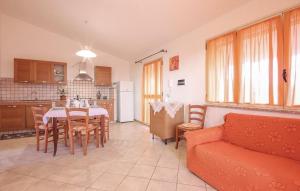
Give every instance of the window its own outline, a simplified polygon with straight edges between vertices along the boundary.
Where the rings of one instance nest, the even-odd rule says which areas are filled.
[[[234,57],[235,37],[235,33],[231,33],[210,41],[207,44],[206,70],[207,72],[207,101],[214,102],[234,102]]]
[[[285,13],[284,17],[285,19],[285,53],[285,66],[287,73],[287,77],[286,90],[287,88],[286,97],[286,105],[289,106],[300,106],[300,9],[297,9],[292,11]]]
[[[239,103],[254,104],[262,104],[275,105],[282,104],[282,96],[279,96],[282,90],[282,86],[279,81],[279,71],[281,74],[282,64],[279,51],[281,49],[282,43],[278,37],[278,33],[281,31],[280,22],[280,17],[277,17],[238,31],[237,33],[239,52],[239,57],[238,62],[240,70],[239,99]]]

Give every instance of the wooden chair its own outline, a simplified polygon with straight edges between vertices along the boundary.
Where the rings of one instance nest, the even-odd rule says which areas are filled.
[[[104,135],[104,143],[106,143],[109,139],[110,136],[109,131],[109,124],[110,120],[109,117],[105,117],[104,130],[105,134]],[[100,117],[92,117],[94,118],[90,118],[90,123],[98,127],[99,129],[99,133],[101,136],[100,121]]]
[[[90,132],[94,132],[94,136],[96,141],[96,147],[99,148],[99,142],[100,144],[99,135],[99,129],[98,127],[94,125],[89,123],[89,111],[88,109],[78,108],[66,108],[67,119],[69,130],[70,150],[71,154],[74,154],[74,135],[77,135],[80,145],[83,146],[83,152],[85,156],[87,153],[87,148],[89,140]],[[85,139],[86,140],[82,141],[82,136],[85,135]]]
[[[204,127],[205,118],[207,107],[208,106],[196,105],[190,105],[188,106],[189,110],[189,116],[188,123],[184,123],[177,126],[176,127],[176,149],[178,148],[178,144],[180,139],[180,137],[183,133],[187,131],[191,131],[201,129]]]
[[[51,123],[45,124],[47,125],[44,124],[42,119],[44,114],[47,112],[48,108],[46,107],[31,107],[32,113],[33,115],[34,125],[36,133],[36,148],[38,152],[40,148],[40,142],[41,140],[45,140],[44,152],[47,153],[48,146],[48,142],[50,142],[53,140],[49,140],[49,137],[52,137],[52,125]],[[67,147],[67,126],[59,124],[58,125],[59,130],[63,128],[63,132],[59,132],[59,135],[63,134],[64,138],[64,142]],[[41,135],[42,131],[44,134],[44,136],[42,138]]]

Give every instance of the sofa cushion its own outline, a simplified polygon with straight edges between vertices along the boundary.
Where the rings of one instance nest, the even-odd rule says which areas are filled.
[[[225,116],[223,140],[252,150],[275,155],[286,157],[300,161],[300,119],[296,119],[284,118],[261,116],[249,115],[230,113]]]
[[[193,159],[192,171],[199,175],[210,184],[221,190],[283,190],[300,190],[300,162],[295,160],[262,153],[250,150],[222,141],[221,141],[199,145],[195,147]]]

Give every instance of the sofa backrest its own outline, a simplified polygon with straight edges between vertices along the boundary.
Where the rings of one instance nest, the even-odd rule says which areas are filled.
[[[228,142],[252,150],[265,153],[289,158],[300,161],[300,119],[285,118],[273,117],[261,116],[238,114],[234,113],[230,113],[225,116],[224,130],[223,139]]]

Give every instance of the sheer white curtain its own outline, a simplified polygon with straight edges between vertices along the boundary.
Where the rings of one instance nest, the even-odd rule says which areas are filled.
[[[299,106],[300,104],[300,9],[297,9],[288,13],[286,16],[287,32],[286,30],[287,43],[288,43],[286,55],[287,57],[287,72],[288,76],[287,85],[288,86],[287,91],[287,100],[286,105],[289,106]]]
[[[207,93],[207,101],[212,102],[234,102],[234,45],[235,33],[232,33],[207,42],[206,61],[206,75],[207,85],[206,89]]]
[[[239,62],[240,74],[240,84],[239,101],[240,103],[255,104],[278,104],[278,31],[278,26],[279,18],[275,18],[238,31]]]

